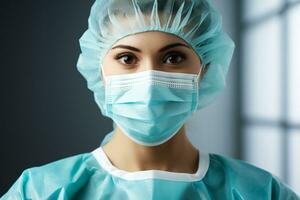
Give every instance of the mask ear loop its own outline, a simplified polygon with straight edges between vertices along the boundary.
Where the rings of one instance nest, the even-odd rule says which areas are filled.
[[[104,69],[102,65],[100,65],[101,70],[102,74],[102,77],[105,82],[106,85],[107,83],[107,78],[106,80],[105,75],[106,77]]]
[[[202,69],[206,66],[202,64],[200,66],[200,70],[198,74],[197,75],[196,82],[197,80],[198,87],[199,85],[201,80],[200,79],[202,75],[202,73],[204,70]]]
[[[104,69],[101,63],[100,68],[102,81],[104,81],[103,84],[105,89],[104,90],[104,97],[105,95],[104,100],[105,98],[104,103],[105,113],[106,111],[105,115],[108,116],[108,112],[107,101],[107,84],[108,86],[107,79],[106,80],[105,75],[106,77]],[[105,85],[104,83],[105,81]]]
[[[204,72],[203,68],[206,66],[201,64],[200,66],[200,70],[198,74],[197,73],[196,82],[196,105],[194,107],[193,112],[196,112],[198,107],[199,101],[199,91],[200,85],[199,87],[200,83],[200,80],[201,82],[200,78],[202,74],[203,70]]]

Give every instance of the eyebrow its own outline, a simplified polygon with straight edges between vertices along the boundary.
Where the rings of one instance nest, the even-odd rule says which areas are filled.
[[[172,43],[174,44],[170,44],[160,49],[159,52],[162,52],[167,50],[168,49],[173,48],[179,46],[181,46],[186,47],[190,49],[190,47],[184,44],[180,43]],[[138,52],[143,52],[139,49],[131,46],[125,45],[118,45],[112,48],[113,49],[120,48],[127,49]]]

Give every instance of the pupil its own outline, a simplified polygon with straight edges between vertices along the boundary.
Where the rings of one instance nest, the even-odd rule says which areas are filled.
[[[124,56],[124,60],[126,63],[130,63],[130,59],[131,60],[129,56]]]
[[[175,61],[175,63],[180,61],[180,57],[178,56],[171,56],[169,57],[170,59],[168,60],[172,63],[174,63]]]

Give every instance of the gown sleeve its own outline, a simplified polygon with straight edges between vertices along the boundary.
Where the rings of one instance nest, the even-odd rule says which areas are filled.
[[[293,191],[292,191],[290,187],[280,180],[277,176],[273,175],[272,182],[272,190],[270,196],[272,200],[300,200],[300,197]]]

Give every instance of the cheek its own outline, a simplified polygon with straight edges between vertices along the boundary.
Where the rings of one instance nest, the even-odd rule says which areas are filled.
[[[200,59],[196,53],[192,50],[190,50],[186,52],[189,67],[188,68],[190,73],[198,74],[200,71],[201,67],[201,63]]]
[[[106,55],[103,59],[99,69],[102,76],[102,80],[105,87],[106,82],[105,81],[105,77],[109,76],[113,74],[113,70],[112,72],[113,67],[111,65],[112,61],[110,57]]]
[[[121,63],[112,56],[111,55],[107,55],[103,60],[102,65],[103,71],[104,69],[105,76],[116,75],[123,74],[127,72],[127,70],[125,70]]]
[[[199,59],[191,59],[189,63],[189,68],[191,73],[198,74],[200,71],[201,67],[201,63]]]
[[[103,58],[102,67],[102,73],[104,73],[104,76],[108,76],[113,75],[117,72],[115,72],[117,68],[117,67],[113,65],[117,65],[116,64],[114,60],[111,56],[108,55]]]

